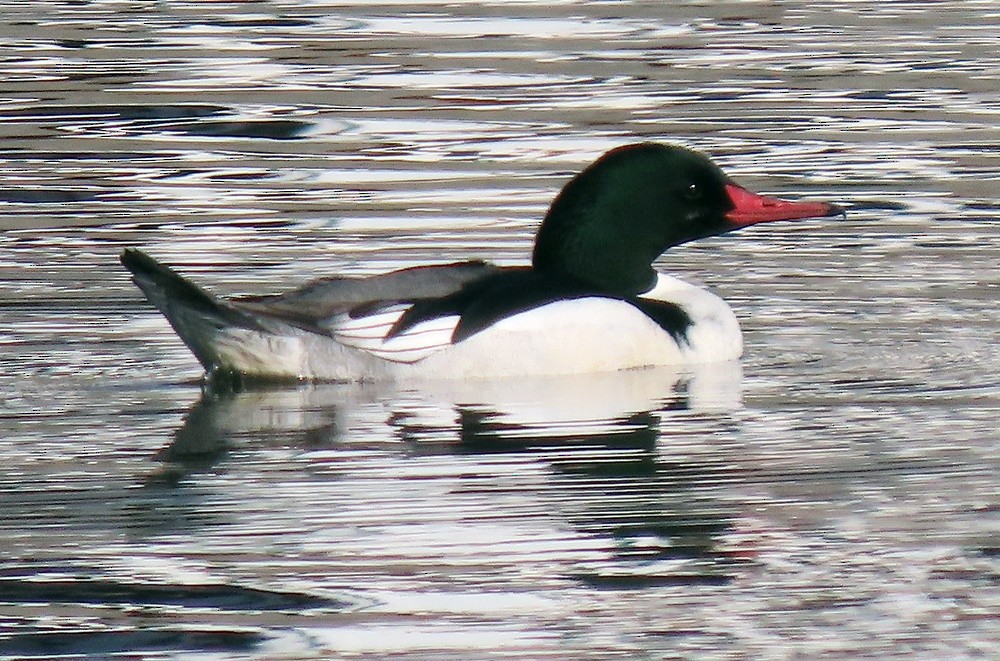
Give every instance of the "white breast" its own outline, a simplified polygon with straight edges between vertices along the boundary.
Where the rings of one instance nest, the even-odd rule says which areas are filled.
[[[692,320],[692,325],[688,332],[688,346],[685,363],[702,363],[734,360],[742,356],[743,342],[738,320],[728,304],[721,298],[705,289],[668,275],[658,274],[656,285],[640,297],[669,302],[680,305]]]

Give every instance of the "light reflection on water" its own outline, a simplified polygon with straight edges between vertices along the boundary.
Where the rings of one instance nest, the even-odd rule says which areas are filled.
[[[0,656],[128,653],[164,657],[329,656],[633,658],[645,656],[990,658],[1000,655],[996,633],[996,495],[1000,354],[996,325],[998,238],[998,16],[989,3],[725,3],[673,5],[283,2],[272,5],[161,5],[124,11],[96,4],[5,8],[0,32],[5,88],[0,97],[0,379],[5,397],[0,417]],[[467,256],[523,264],[537,221],[565,179],[608,147],[646,139],[675,140],[710,153],[742,184],[769,191],[833,199],[852,208],[847,222],[809,221],[673,249],[659,267],[713,287],[735,307],[746,332],[747,355],[736,373],[641,373],[567,381],[304,388],[201,394],[197,364],[116,265],[120,248],[138,244],[222,294],[274,292],[324,273],[366,274]]]

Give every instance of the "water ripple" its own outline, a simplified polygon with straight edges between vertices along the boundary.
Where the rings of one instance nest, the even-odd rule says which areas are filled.
[[[8,4],[0,34],[5,85],[0,95],[0,451],[2,656],[115,655],[330,658],[350,654],[414,658],[613,658],[735,656],[995,658],[996,460],[1000,357],[996,320],[999,205],[997,12],[991,2],[643,3],[283,2],[264,4],[87,3]],[[320,275],[367,274],[455,258],[525,264],[536,225],[565,179],[608,148],[639,140],[673,141],[706,151],[743,185],[788,196],[829,198],[850,208],[847,218],[760,227],[670,250],[656,266],[708,286],[730,301],[745,330],[746,354],[740,375],[663,373],[477,388],[337,386],[202,393],[199,366],[117,266],[118,251],[139,244],[219,294],[276,292]]]

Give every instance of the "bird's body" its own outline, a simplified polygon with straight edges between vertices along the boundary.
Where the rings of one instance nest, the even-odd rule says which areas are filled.
[[[477,261],[412,268],[367,278],[328,278],[280,295],[219,300],[138,250],[126,250],[121,259],[139,285],[209,372],[231,372],[255,378],[354,381],[419,377],[473,378],[543,374],[567,374],[734,360],[742,353],[742,340],[737,319],[726,303],[713,293],[652,270],[651,262],[670,246],[759,222],[839,214],[839,208],[823,203],[788,202],[756,195],[731,183],[706,157],[677,147],[643,143],[611,151],[574,178],[557,197],[538,232],[531,267],[499,267]]]

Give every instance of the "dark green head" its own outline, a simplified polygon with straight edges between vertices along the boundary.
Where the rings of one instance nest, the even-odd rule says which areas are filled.
[[[538,232],[533,253],[533,268],[573,276],[611,293],[630,296],[646,291],[656,282],[652,262],[672,246],[764,221],[841,214],[841,209],[829,204],[787,202],[755,195],[731,182],[707,157],[688,149],[671,145],[644,143],[625,146],[609,151],[571,180],[562,190],[550,208]]]

